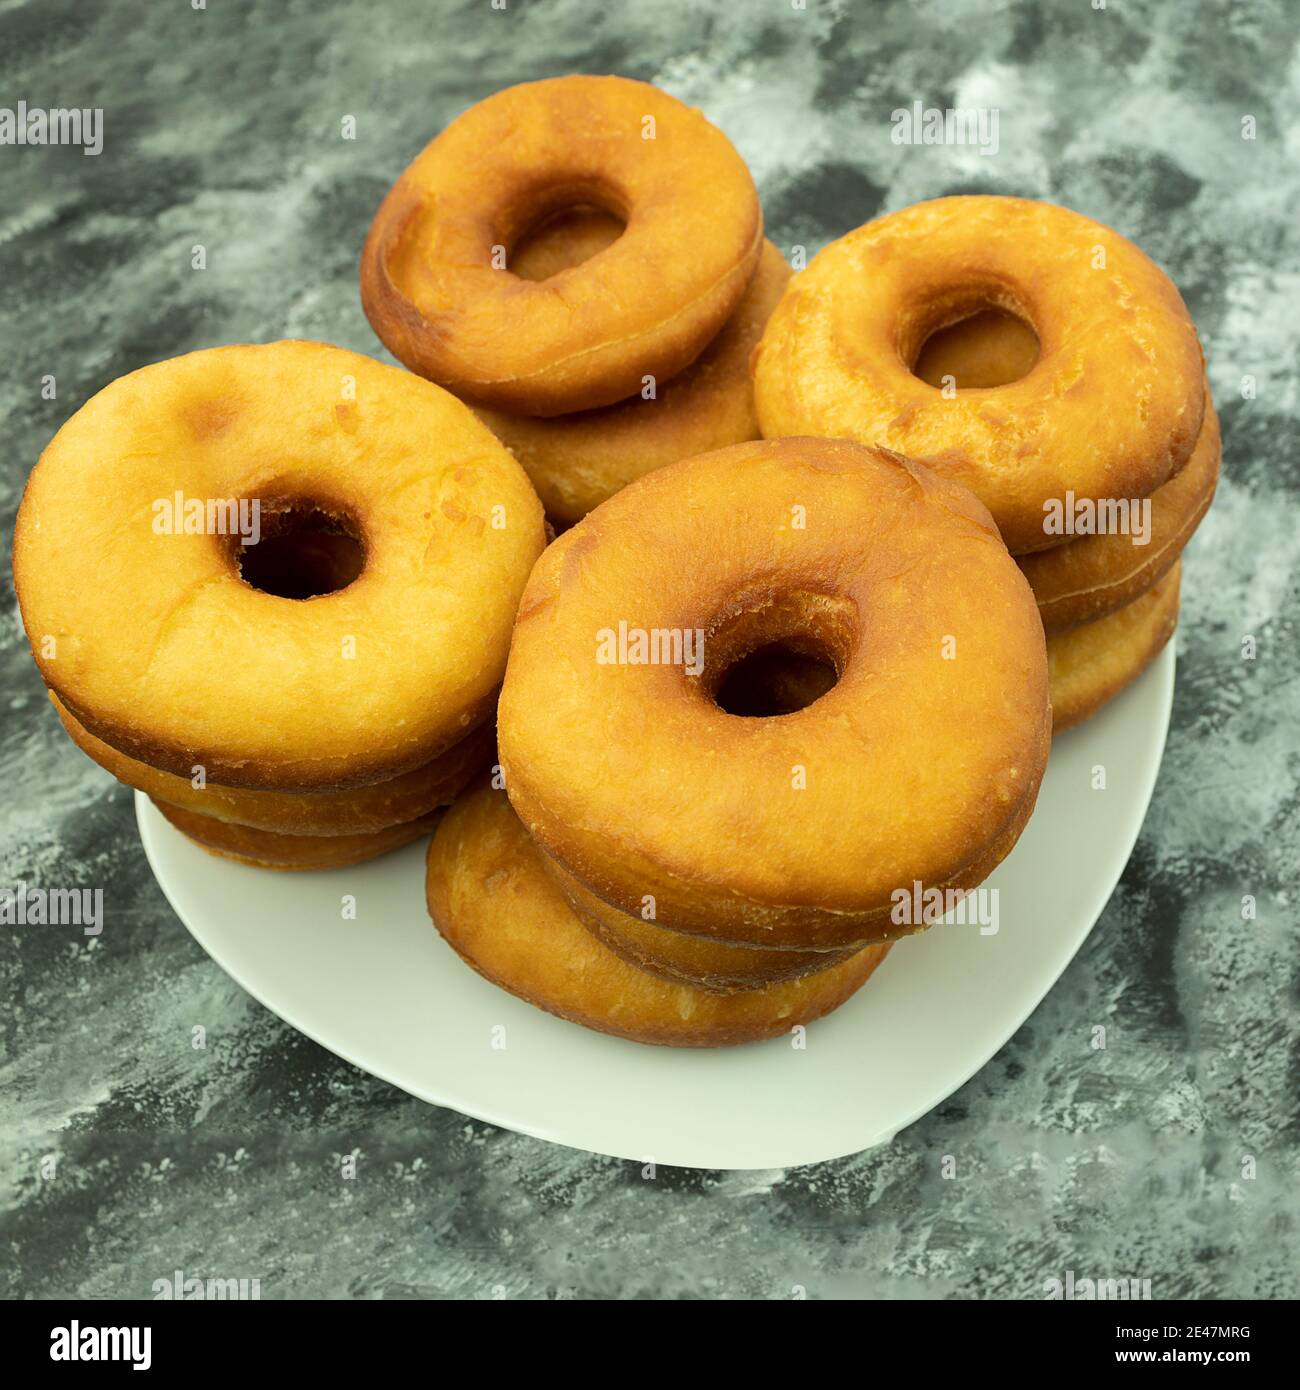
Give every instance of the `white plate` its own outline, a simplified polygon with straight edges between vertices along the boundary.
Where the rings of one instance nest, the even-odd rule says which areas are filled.
[[[731,1169],[786,1167],[838,1157],[885,1141],[940,1103],[985,1064],[1034,1010],[1081,945],[1109,898],[1134,845],[1155,784],[1171,709],[1175,661],[1172,641],[1145,675],[1092,720],[1056,741],[1035,812],[1016,849],[985,885],[999,889],[999,932],[982,936],[976,926],[941,925],[896,947],[868,984],[843,1009],[810,1027],[805,1051],[783,1040],[727,1050],[697,1051],[643,1046],[593,1033],[534,1009],[486,983],[459,960],[430,924],[423,899],[423,843],[353,869],[281,874],[221,861],[192,845],[137,794],[137,815],[145,852],[166,897],[199,943],[244,989],[295,1027],[341,1057],[416,1096],[501,1126],[571,1146],[637,1161]],[[343,894],[356,895],[357,921],[341,920]],[[505,1049],[492,1046],[497,1025],[505,1025]],[[1105,768],[1105,790],[1093,788],[1097,765]]]

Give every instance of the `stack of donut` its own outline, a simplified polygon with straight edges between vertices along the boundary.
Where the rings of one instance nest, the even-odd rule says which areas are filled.
[[[1173,282],[1131,242],[1095,221],[1053,205],[1010,197],[964,196],[925,202],[871,222],[826,247],[793,282],[773,315],[754,359],[757,406],[764,437],[812,433],[884,444],[969,486],[988,507],[1033,589],[1047,634],[1056,730],[1088,717],[1141,673],[1168,639],[1178,618],[1180,553],[1211,502],[1219,468],[1220,440],[1195,328]]]
[[[58,715],[77,744],[206,850],[281,870],[351,865],[435,831],[427,861],[428,910],[449,944],[487,979],[555,1014],[637,1041],[704,1047],[770,1037],[829,1013],[863,985],[894,942],[946,915],[1010,853],[1033,810],[1053,734],[1085,718],[1141,672],[1174,630],[1181,551],[1213,497],[1221,447],[1197,335],[1176,288],[1140,250],[1107,227],[1051,205],[998,196],[945,198],[883,217],[833,243],[796,277],[768,241],[752,176],[722,132],[663,91],[619,77],[565,77],[510,88],[471,108],[427,145],[382,201],[361,257],[362,304],[379,337],[410,372],[315,342],[215,348],[144,368],[107,386],[62,427],[32,473],[15,528],[14,569],[23,622]],[[545,513],[565,532],[548,548]]]
[[[866,980],[894,939],[927,926],[965,891],[978,886],[1015,844],[1033,808],[1051,740],[1043,634],[1032,595],[985,509],[969,491],[888,451],[810,437],[737,445],[654,471],[604,503],[552,544],[532,573],[520,607],[499,709],[498,738],[505,794],[487,782],[457,802],[438,828],[429,856],[427,889],[431,915],[453,948],[489,979],[557,1014],[635,1040],[699,1046],[741,1042],[785,1032],[836,1007]],[[790,690],[754,659],[778,651],[830,672],[811,702],[782,706]],[[929,913],[910,910],[915,887],[941,891]]]
[[[307,869],[355,864],[429,833],[434,814],[494,758],[493,714],[518,598],[545,541],[541,508],[519,466],[466,407],[438,388],[402,371],[322,343],[283,342],[202,351],[138,370],[97,393],[56,435],[30,477],[15,528],[14,571],[23,621],[51,698],[73,741],[117,778],[149,795],[170,822],[211,852],[272,869]],[[240,516],[254,526],[210,525]]]
[[[763,238],[761,209],[751,174],[727,138],[698,112],[648,84],[618,77],[570,76],[514,86],[470,108],[432,141],[398,179],[375,217],[361,260],[362,304],[378,336],[400,361],[474,405],[527,471],[549,515],[560,525],[572,523],[633,479],[668,463],[760,436],[747,362],[791,274],[779,251]]]

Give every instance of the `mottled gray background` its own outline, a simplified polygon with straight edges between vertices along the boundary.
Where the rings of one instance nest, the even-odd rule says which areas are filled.
[[[114,927],[95,944],[58,929],[3,929],[0,1287],[9,1295],[143,1295],[169,1271],[261,1278],[264,1296],[710,1296],[838,1296],[1040,1296],[1043,1278],[1066,1271],[1151,1278],[1157,1297],[1295,1296],[1297,1279],[1297,721],[1300,669],[1296,646],[1297,341],[1300,180],[1295,3],[968,4],[600,3],[287,3],[0,2],[0,104],[104,106],[105,152],[0,148],[0,428],[6,544],[24,476],[57,426],[107,381],[146,362],[218,343],[304,335],[382,355],[357,302],[356,261],[367,223],[390,181],[444,121],[499,86],[567,71],[618,72],[658,82],[720,122],[755,169],[774,240],[816,247],[876,213],[946,192],[987,190],[1053,198],[1129,233],[1173,273],[1202,331],[1224,424],[1226,477],[1186,562],[1174,723],[1153,807],[1122,885],[1080,956],[1014,1040],[958,1095],[882,1150],[805,1170],[737,1175],[640,1169],[515,1136],[414,1101],[312,1045],[246,996],[207,959],[170,912],[144,863],[127,794],[61,737],[23,643],[5,563],[0,883],[103,883]],[[891,145],[887,114],[913,102],[1000,108],[1000,153]],[[337,1156],[357,1151],[360,1178],[341,1182]],[[190,270],[193,243],[208,247],[209,270]],[[190,1049],[193,1023],[208,1026],[208,1050]],[[1258,898],[1259,921],[1240,921],[1245,893]],[[958,1179],[940,1179],[942,1154],[958,1156]],[[1087,1046],[1097,1023],[1110,1033],[1105,1053]],[[1242,1155],[1256,1156],[1258,1177],[1240,1182]],[[57,376],[58,400],[39,397],[45,373]],[[1257,118],[1258,140],[1240,139],[1242,116]],[[339,138],[343,116],[357,117],[356,142]],[[1246,633],[1260,642],[1253,664],[1239,654]]]

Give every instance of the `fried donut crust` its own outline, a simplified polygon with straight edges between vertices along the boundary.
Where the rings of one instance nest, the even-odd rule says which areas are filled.
[[[577,919],[611,950],[631,964],[667,980],[711,993],[726,994],[801,978],[839,964],[861,948],[854,946],[824,950],[783,950],[738,945],[673,931],[617,909],[602,901],[554,859],[542,853],[542,864],[560,889]]]
[[[508,415],[480,408],[479,415],[512,452],[530,477],[549,516],[571,524],[639,476],[665,465],[721,447],[760,437],[747,363],[791,274],[777,247],[766,241],[758,267],[730,319],[695,362],[665,383],[658,384],[653,400],[636,396],[603,409],[546,419]]]
[[[1219,422],[1207,389],[1205,414],[1200,436],[1187,464],[1150,497],[1150,537],[1147,545],[1134,547],[1128,534],[1087,535],[1050,550],[1020,557],[1018,562],[1033,590],[1048,633],[1099,620],[1135,601],[1173,567],[1211,504],[1219,477],[1221,450]]]
[[[1042,628],[1031,593],[982,505],[969,491],[895,454],[842,441],[792,439],[737,445],[650,473],[609,500],[551,545],[534,570],[521,605],[499,708],[499,752],[510,797],[530,833],[598,898],[631,914],[653,895],[660,926],[734,943],[798,949],[849,945],[889,935],[891,894],[912,885],[974,887],[1009,849],[1034,803],[1049,748],[1048,687]],[[804,710],[764,719],[729,716],[711,698],[727,669],[750,651],[781,642],[831,661],[839,683]],[[703,634],[704,658],[695,677],[681,664],[626,664],[597,658],[620,623],[640,630]]]
[[[546,541],[541,507],[521,468],[467,407],[439,388],[404,371],[322,343],[284,342],[197,352],[135,371],[100,391],[61,428],[30,476],[15,527],[14,574],[24,624],[45,683],[86,730],[131,758],[187,778],[196,763],[218,784],[261,790],[329,790],[387,780],[430,762],[488,717],[504,667],[514,613],[529,570]],[[185,499],[260,499],[266,518],[309,506],[353,528],[366,556],[360,575],[343,589],[300,601],[257,590],[241,578],[237,536],[156,533],[157,504],[179,493]]]
[[[545,851],[542,860],[581,921],[613,949],[640,968],[716,992],[728,992],[732,983],[745,979],[744,970],[775,973],[781,967],[768,962],[794,963],[801,957],[816,955],[827,961],[848,956],[867,945],[891,944],[929,928],[935,919],[916,922],[895,920],[893,904],[857,917],[857,940],[836,946],[771,945],[767,939],[734,941],[721,938],[715,930],[704,930],[699,919],[686,919],[687,926],[669,925],[659,918],[652,926],[606,900]],[[926,889],[967,892],[982,884],[1014,848],[1033,811],[1037,792],[1023,799],[1012,818],[977,858],[943,883],[917,881]],[[1051,728],[1045,724],[1041,740],[1043,760],[1050,750]],[[702,980],[687,977],[692,969],[705,973]],[[911,899],[911,885],[899,885]]]
[[[73,743],[121,782],[158,800],[210,818],[279,834],[336,836],[374,833],[415,819],[451,802],[460,791],[493,760],[495,749],[494,722],[486,721],[430,763],[387,781],[345,791],[288,793],[227,788],[211,782],[196,788],[191,781],[129,758],[85,730],[50,691],[50,699]]]
[[[1048,549],[1060,541],[1044,531],[1044,504],[1071,491],[1079,498],[1146,497],[1173,476],[1189,456],[1202,425],[1204,363],[1194,327],[1177,289],[1161,269],[1124,236],[1079,214],[1043,202],[998,196],[959,196],[925,202],[873,221],[826,247],[790,284],[755,353],[755,394],[763,435],[818,434],[889,446],[970,487],[988,507],[1013,554]],[[930,334],[987,307],[1000,308],[1032,324],[1040,342],[1039,358],[1025,377],[1005,385],[944,394],[913,374],[912,365]]]
[[[725,996],[669,982],[636,968],[606,947],[581,924],[543,867],[540,853],[502,793],[483,784],[461,797],[443,817],[428,853],[427,900],[432,921],[449,945],[483,978],[541,1009],[583,1026],[638,1042],[683,1047],[732,1046],[785,1034],[839,1007],[867,981],[890,947],[869,945],[841,964],[807,977]]]
[[[758,261],[763,220],[753,179],[729,139],[698,112],[649,84],[613,76],[569,76],[516,85],[472,106],[438,135],[402,174],[376,213],[361,259],[361,293],[364,310],[383,343],[412,370],[477,403],[520,414],[553,415],[606,406],[640,391],[645,374],[665,382],[695,359],[734,311]],[[532,228],[559,210],[592,203],[624,221],[623,235],[600,254],[541,283],[522,279],[508,270],[510,249]]]
[[[155,808],[181,833],[213,855],[257,867],[285,871],[298,871],[346,867],[365,862],[402,847],[428,834],[437,822],[438,812],[367,834],[327,836],[279,834],[218,820],[150,797]]]
[[[1149,666],[1173,634],[1178,621],[1181,567],[1179,561],[1152,587],[1127,606],[1096,621],[1046,635],[1051,684],[1054,733],[1058,734],[1088,719],[1136,679]]]

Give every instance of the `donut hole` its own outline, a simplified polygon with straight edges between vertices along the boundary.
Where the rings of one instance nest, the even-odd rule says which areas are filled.
[[[351,518],[311,503],[261,503],[261,534],[256,544],[238,545],[234,557],[241,580],[250,587],[277,597],[302,600],[323,596],[346,588],[361,574],[365,565],[365,549],[359,529]]]
[[[957,390],[986,389],[1010,384],[1027,376],[1037,363],[1041,349],[1040,339],[1028,315],[1003,290],[974,291],[939,296],[905,326],[904,356],[913,374],[938,390],[953,382]]]
[[[516,237],[506,256],[509,269],[519,278],[540,283],[584,263],[617,241],[626,228],[626,219],[616,211],[594,201],[581,201],[534,214],[524,222],[523,229]]]
[[[771,717],[794,713],[811,705],[836,684],[839,675],[829,657],[799,650],[782,642],[767,644],[743,656],[726,671],[713,697],[715,702],[725,713],[740,717]]]
[[[832,595],[798,592],[753,597],[733,607],[706,631],[700,687],[724,713],[739,717],[771,717],[796,713],[816,702],[836,685],[847,664],[856,634],[855,608],[849,600]]]

